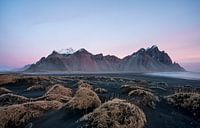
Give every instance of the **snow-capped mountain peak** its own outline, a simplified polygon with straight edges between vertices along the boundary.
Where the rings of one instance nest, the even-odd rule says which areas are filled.
[[[75,50],[71,48],[68,48],[64,49],[58,50],[58,53],[63,54],[72,54],[76,51]]]

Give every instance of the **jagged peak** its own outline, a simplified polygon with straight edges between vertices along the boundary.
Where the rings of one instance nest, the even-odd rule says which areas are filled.
[[[58,54],[60,54],[56,51],[54,49],[51,55]]]
[[[150,48],[155,49],[159,47],[156,45],[154,45]]]
[[[157,45],[152,45],[152,46],[147,48],[146,50],[149,51],[147,50],[152,50],[159,49]]]
[[[43,57],[39,60],[42,61],[46,59],[47,58]]]
[[[104,57],[108,57],[119,58],[117,56],[113,55],[107,55]]]
[[[144,48],[140,48],[138,51],[144,52],[146,50]]]
[[[82,48],[78,50],[74,53],[83,53],[92,54],[85,49],[86,48]]]
[[[172,61],[168,54],[163,51],[160,51],[156,45],[154,45],[146,49],[142,48],[140,49],[136,52],[121,59],[117,57],[112,55],[108,55],[104,56],[102,53],[94,55],[86,50],[86,49],[82,48],[78,50],[74,53],[68,55],[62,54],[54,50],[49,56],[41,58],[41,60],[37,62],[37,63],[30,66],[29,71],[58,70],[63,69],[67,71],[72,69],[72,71],[96,71],[100,70],[105,71],[105,69],[109,69],[109,71],[135,71],[135,69],[139,67],[136,66],[139,65],[149,68],[148,70],[150,71],[154,71],[157,66],[157,64],[159,65],[162,63],[166,65],[166,67],[171,67],[170,71],[175,69],[176,70],[181,71],[185,69],[179,69],[181,68],[176,62],[172,63]],[[159,70],[164,71],[165,71],[165,66],[163,70],[158,66],[158,69],[155,71]],[[75,65],[78,64],[77,67],[70,67],[71,65]],[[80,68],[79,64],[83,65],[84,69]],[[152,63],[152,68],[151,70],[151,66],[147,66]],[[138,71],[143,70],[143,67],[140,69],[138,69]],[[83,58],[85,60],[82,62]],[[93,66],[90,68],[91,64]],[[79,61],[80,58],[80,63]]]
[[[103,56],[103,54],[101,53],[97,54],[94,56]]]
[[[49,58],[47,57],[52,57],[60,55],[62,55],[55,50],[53,50],[51,54],[46,57]]]
[[[83,52],[88,51],[84,48],[82,48],[76,51],[80,52]]]
[[[136,53],[133,54],[144,53],[146,50],[144,48],[140,48]]]

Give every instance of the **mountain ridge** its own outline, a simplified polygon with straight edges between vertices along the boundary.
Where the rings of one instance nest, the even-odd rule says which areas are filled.
[[[125,57],[121,59],[116,56],[112,55],[105,55],[105,57],[102,53],[94,55],[83,48],[76,51],[70,54],[61,54],[55,51],[54,51],[49,55],[47,57],[43,57],[38,61],[34,64],[33,64],[26,70],[24,71],[29,72],[45,72],[54,71],[75,72],[156,72],[161,71],[159,72],[170,71],[185,71],[185,69],[181,67],[178,63],[173,62],[171,58],[169,56],[165,51],[160,51],[158,47],[155,44],[151,47],[146,49],[142,48],[132,54]]]

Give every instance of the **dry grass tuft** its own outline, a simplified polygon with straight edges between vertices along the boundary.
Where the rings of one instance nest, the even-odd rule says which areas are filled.
[[[57,84],[53,86],[46,92],[46,95],[53,94],[58,94],[71,97],[72,95],[72,90],[69,88],[67,88],[59,84]]]
[[[48,84],[51,83],[51,79],[50,81],[49,77],[45,76],[26,76],[18,75],[14,74],[16,75],[0,75],[0,85],[7,84],[19,83],[23,83],[27,85],[38,84],[43,83],[44,85],[44,83]]]
[[[119,88],[123,89],[124,94],[125,93],[128,93],[133,90],[137,90],[138,89],[147,91],[152,92],[154,91],[146,87],[137,85],[123,85]]]
[[[80,121],[84,121],[86,124],[82,127],[86,127],[105,128],[143,128],[146,122],[146,117],[144,113],[140,108],[133,104],[129,103],[124,100],[117,99],[113,99],[113,100],[107,102],[103,104],[92,112],[84,116],[80,119]]]
[[[64,108],[66,109],[70,109],[75,110],[73,109],[82,110],[93,109],[99,106],[100,106],[101,102],[99,98],[95,92],[90,89],[83,87],[81,88],[79,88],[76,93],[74,97],[66,104]]]
[[[4,94],[0,96],[0,106],[5,106],[9,105],[18,104],[24,103],[31,100],[29,100],[29,99],[23,96],[15,95],[17,94],[7,93],[9,94]]]
[[[151,92],[140,89],[138,89],[130,91],[128,95],[134,97],[134,98],[136,101],[137,102],[142,103],[140,104],[146,105],[152,108],[155,108],[155,103],[159,101],[159,98],[152,93]]]
[[[22,76],[24,77],[19,77],[21,78],[17,79],[16,83],[18,83],[30,86],[31,85],[48,85],[52,84],[52,83],[51,79],[47,76]]]
[[[15,83],[16,81],[19,77],[15,75],[0,75],[0,85],[11,83]]]
[[[166,98],[168,102],[169,103],[181,108],[185,109],[195,116],[200,117],[200,93],[192,93],[178,92],[180,93],[176,93],[168,96]]]
[[[12,93],[12,91],[5,88],[4,87],[0,87],[0,95],[10,93]]]
[[[78,87],[80,88],[84,87],[90,89],[92,89],[92,86],[89,84],[81,80],[78,82]]]
[[[41,90],[45,90],[47,88],[43,85],[34,85],[29,87],[25,90],[28,91],[32,91]]]
[[[63,104],[57,101],[37,101],[35,102],[30,102],[22,104],[7,106],[9,107],[0,107],[0,127],[3,128],[21,128],[25,126],[29,121],[33,119],[41,116],[45,113],[50,111],[59,109],[62,105]]]
[[[107,93],[108,91],[106,89],[102,88],[96,88],[94,91],[97,93]]]
[[[71,98],[72,96],[72,90],[69,88],[67,88],[61,85],[57,84],[53,86],[44,94],[46,95],[42,96],[46,99],[44,100],[56,100],[61,102],[64,103],[68,102]]]

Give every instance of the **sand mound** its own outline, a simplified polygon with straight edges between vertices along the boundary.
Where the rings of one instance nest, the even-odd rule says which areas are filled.
[[[181,108],[185,109],[195,116],[200,117],[200,93],[175,93],[175,94],[167,96],[166,98],[169,103]]]
[[[78,87],[80,88],[84,87],[90,89],[92,89],[92,86],[89,84],[81,80],[78,82]]]
[[[73,109],[82,110],[93,109],[99,106],[100,106],[101,102],[99,98],[95,92],[87,88],[83,87],[81,88],[79,88],[76,93],[74,97],[66,104],[64,108],[66,109],[70,109],[75,110]]]
[[[57,84],[53,86],[46,92],[46,95],[53,94],[58,94],[67,96],[71,97],[72,95],[72,90],[69,88],[67,88],[59,84]]]
[[[80,119],[81,123],[83,120],[86,124],[82,126],[84,127],[88,127],[103,128],[143,128],[146,122],[146,117],[142,110],[140,108],[133,104],[129,103],[124,100],[117,99],[113,99],[113,100],[107,102],[103,104],[99,107],[94,110],[93,112],[86,115]]]
[[[97,93],[107,93],[108,91],[106,89],[102,88],[96,88],[94,91]]]
[[[30,102],[22,104],[7,106],[9,107],[0,107],[0,127],[3,128],[21,128],[25,126],[30,120],[41,116],[45,113],[50,111],[59,109],[62,105],[63,104],[57,101],[37,101],[35,102]]]
[[[152,92],[154,91],[148,88],[143,86],[133,85],[122,85],[120,88],[122,89],[124,93],[129,93],[130,91],[138,89],[147,91]]]
[[[136,101],[137,102],[142,103],[140,104],[146,105],[150,107],[155,108],[155,103],[159,101],[158,97],[156,96],[152,93],[144,90],[138,89],[134,90],[133,90],[128,93],[128,95],[133,97]]]
[[[4,94],[0,96],[0,106],[4,106],[8,105],[19,104],[24,103],[31,100],[29,100],[29,99],[23,96],[16,95],[11,93],[7,93],[9,94]]]
[[[45,93],[44,97],[46,101],[47,100],[56,100],[61,102],[64,103],[68,102],[71,98],[72,96],[72,90],[69,88],[67,88],[61,85],[57,84],[53,86]]]
[[[0,87],[0,95],[10,93],[12,93],[12,91],[2,87]]]

